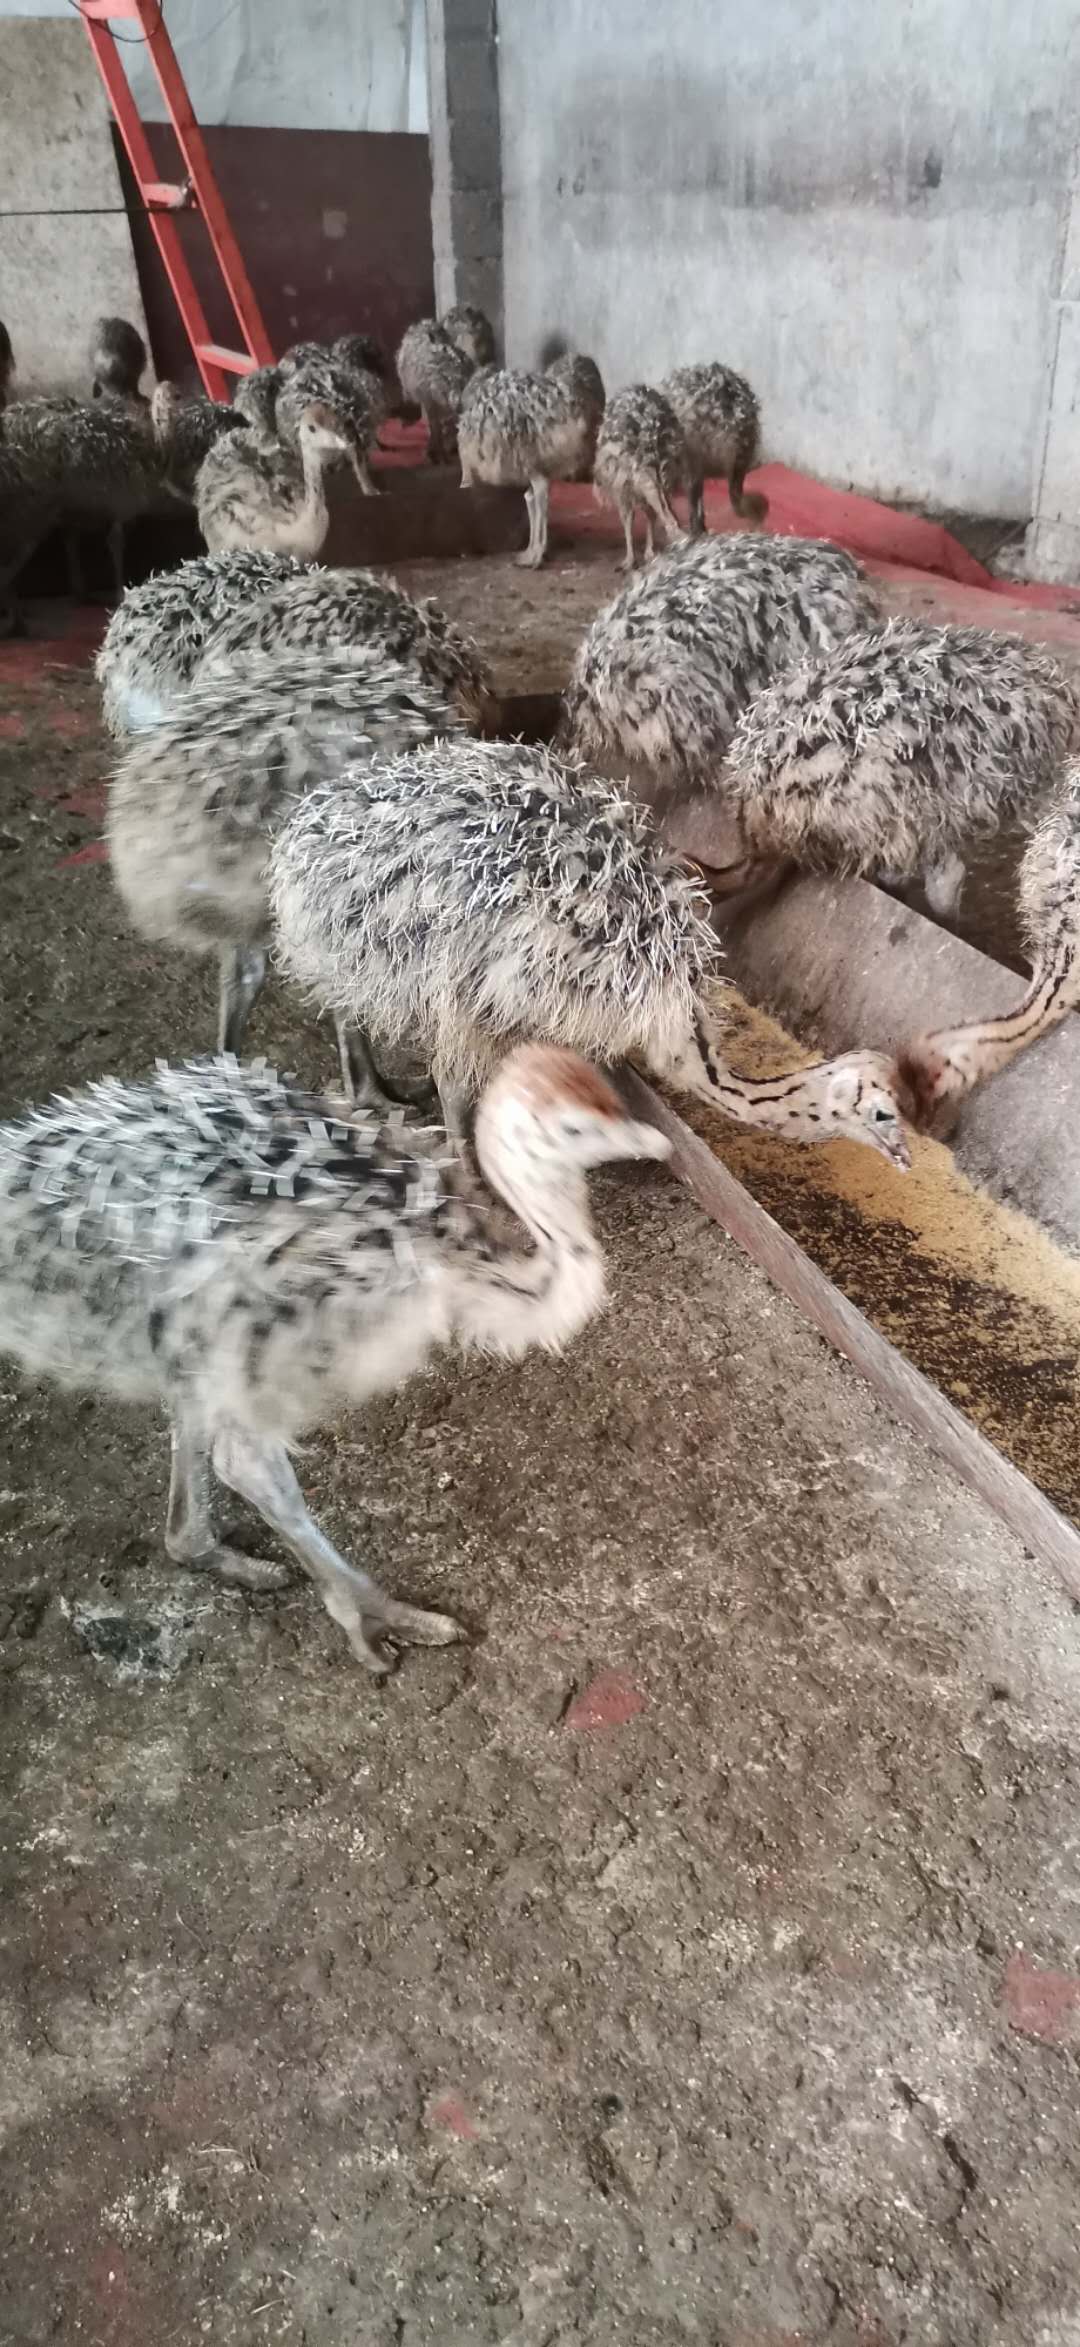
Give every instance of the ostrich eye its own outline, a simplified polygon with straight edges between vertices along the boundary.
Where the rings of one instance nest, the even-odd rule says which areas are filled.
[[[889,1108],[880,1106],[874,1109],[872,1121],[878,1124],[893,1122],[893,1111]]]

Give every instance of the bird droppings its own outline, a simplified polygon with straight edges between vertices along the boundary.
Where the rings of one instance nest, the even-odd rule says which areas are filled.
[[[9,1605],[46,1591],[34,1633],[0,1638],[0,1915],[0,2188],[5,2246],[2,2332],[30,2346],[129,2347],[206,2340],[210,2347],[690,2347],[1074,2347],[1080,2142],[1071,2004],[1058,2043],[1010,2025],[1005,1980],[1016,1950],[1037,1974],[1077,1975],[1074,1843],[1080,1794],[1080,1618],[1031,1558],[919,1448],[659,1167],[596,1183],[611,1308],[564,1358],[448,1364],[311,1444],[299,1465],[327,1531],[389,1585],[459,1609],[485,1634],[473,1647],[426,1653],[373,1693],[299,1584],[270,1600],[214,1592],[161,1555],[169,1443],[154,1416],[24,1382],[4,1366],[0,1586]],[[105,871],[55,872],[79,818],[34,795],[59,758],[36,697],[3,667],[0,694],[27,722],[24,743],[0,737],[3,819],[22,843],[0,866],[3,1115],[64,1085],[150,1071],[167,1033],[192,1051],[206,1036],[206,977],[134,936]],[[533,576],[500,559],[417,574],[522,686],[613,581],[609,545],[595,565]],[[916,1216],[926,1144],[905,1184],[863,1151],[787,1152],[786,1197],[852,1261],[887,1187]],[[138,1618],[210,1608],[181,1672],[131,1683],[78,1642],[60,1601]],[[279,987],[257,1006],[253,1046],[314,1082],[333,1077],[333,1040]],[[552,1731],[601,1670],[618,1670],[646,1700],[630,1726],[589,1736]],[[100,780],[104,748],[93,735],[64,744],[65,789]],[[1048,1387],[1016,1377],[1004,1415],[1046,1425]],[[927,1243],[921,1312],[949,1315]],[[461,2102],[475,2140],[433,2120],[444,2096]],[[1042,1276],[1011,1239],[1001,1276]],[[69,672],[57,689],[93,708],[91,678]]]
[[[110,1608],[107,1604],[65,1599],[60,1602],[79,1646],[95,1660],[107,1666],[118,1682],[133,1683],[173,1679],[190,1653],[196,1617],[194,1612],[173,1601],[154,1611]]]

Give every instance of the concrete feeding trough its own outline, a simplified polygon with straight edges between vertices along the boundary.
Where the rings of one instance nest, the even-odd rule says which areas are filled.
[[[513,488],[462,488],[454,467],[390,464],[377,468],[378,496],[364,495],[351,472],[340,468],[328,481],[329,531],[318,560],[333,567],[386,566],[432,557],[446,560],[516,553],[528,543],[528,523],[523,493]],[[206,551],[192,510],[171,501],[125,528],[125,578],[130,585]],[[16,583],[20,599],[66,595],[71,589],[64,532],[51,530],[21,572]],[[113,591],[112,573],[103,530],[96,524],[80,534],[80,560],[85,591],[94,599],[106,599]]]

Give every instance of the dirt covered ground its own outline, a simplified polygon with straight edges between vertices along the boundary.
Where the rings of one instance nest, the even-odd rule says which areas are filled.
[[[33,1389],[0,1363],[0,1740],[5,1822],[0,1920],[0,2341],[115,2347],[495,2347],[1072,2347],[1080,2339],[1079,1617],[1030,1559],[925,1456],[663,1173],[631,1173],[595,1187],[614,1287],[611,1313],[562,1360],[443,1368],[311,1446],[300,1471],[329,1532],[398,1591],[462,1613],[477,1634],[469,1648],[408,1656],[396,1680],[374,1692],[305,1587],[258,1603],[169,1568],[159,1548],[167,1464],[163,1428],[98,1398]],[[0,964],[2,1109],[206,1043],[213,1015],[208,977],[155,956],[128,932],[97,845],[105,761],[85,667],[92,626],[0,650]],[[470,604],[481,640],[554,632],[560,586],[490,563]],[[330,1039],[277,992],[259,1009],[256,1045],[312,1075],[332,1073]],[[566,594],[599,601],[611,574],[588,564]]]

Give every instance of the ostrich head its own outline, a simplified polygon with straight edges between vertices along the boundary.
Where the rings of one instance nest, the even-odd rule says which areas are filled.
[[[485,1173],[511,1198],[619,1159],[667,1158],[671,1143],[653,1126],[633,1119],[610,1085],[591,1066],[567,1049],[529,1045],[512,1053],[484,1092],[476,1117],[476,1148]]]
[[[911,1159],[903,1121],[904,1112],[911,1110],[906,1085],[896,1064],[883,1054],[863,1051],[844,1055],[805,1072],[808,1090],[820,1095],[821,1140],[843,1137],[871,1146],[899,1171],[910,1170]]]

